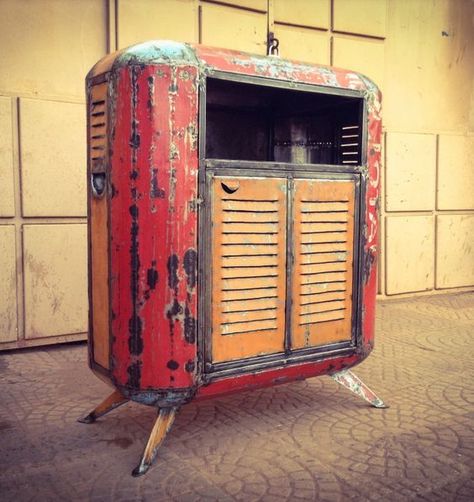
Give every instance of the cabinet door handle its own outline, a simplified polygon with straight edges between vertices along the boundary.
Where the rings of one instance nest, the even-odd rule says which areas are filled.
[[[229,194],[233,194],[234,193],[238,190],[240,186],[238,182],[234,185],[225,184],[224,182],[221,182],[221,186],[224,191]]]

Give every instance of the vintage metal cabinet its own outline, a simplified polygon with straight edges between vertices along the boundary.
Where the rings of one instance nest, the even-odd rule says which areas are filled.
[[[82,421],[90,422],[129,399],[159,408],[158,418],[135,475],[146,472],[179,407],[190,400],[328,374],[378,407],[385,405],[347,369],[362,361],[373,348],[380,161],[381,110],[379,90],[369,79],[355,72],[167,41],[158,41],[137,45],[103,58],[87,76],[89,183],[88,207],[89,211],[90,366],[95,373],[112,384],[116,391]]]

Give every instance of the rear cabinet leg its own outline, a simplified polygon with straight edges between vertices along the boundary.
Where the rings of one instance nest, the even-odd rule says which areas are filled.
[[[128,401],[117,389],[113,393],[102,402],[92,411],[86,416],[78,419],[78,422],[89,424],[95,422],[97,418],[101,417],[114,409],[120,406]]]
[[[344,370],[333,374],[331,376],[336,382],[371,404],[374,408],[388,408],[388,405],[383,402],[377,395],[358,378],[355,374],[348,370]]]

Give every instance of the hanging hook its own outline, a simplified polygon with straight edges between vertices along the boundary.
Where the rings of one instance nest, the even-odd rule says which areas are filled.
[[[270,56],[274,56],[278,57],[279,55],[279,41],[278,39],[274,37],[274,33],[269,31],[267,41],[267,55]]]

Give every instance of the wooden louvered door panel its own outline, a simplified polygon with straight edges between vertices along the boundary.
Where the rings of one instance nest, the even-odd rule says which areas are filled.
[[[353,180],[329,180],[299,179],[294,181],[294,250],[294,264],[292,282],[292,349],[309,347],[350,340],[351,336],[353,264],[355,185]]]
[[[235,360],[260,355],[284,351],[286,272],[286,204],[287,180],[279,178],[253,178],[216,176],[212,182],[212,361],[217,362]]]

